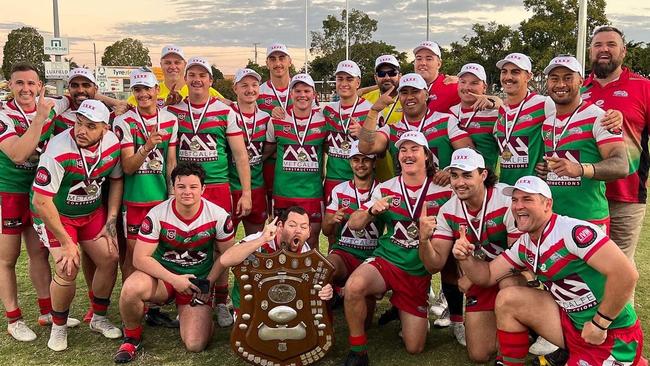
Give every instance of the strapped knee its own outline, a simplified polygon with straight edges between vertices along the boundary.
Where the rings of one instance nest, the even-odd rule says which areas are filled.
[[[53,281],[58,285],[64,287],[73,286],[76,284],[75,280],[70,280],[72,281],[63,278],[57,273],[55,272],[53,277]]]

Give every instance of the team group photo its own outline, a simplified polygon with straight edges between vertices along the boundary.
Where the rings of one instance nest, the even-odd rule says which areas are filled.
[[[7,332],[0,339],[0,363],[19,365],[163,365],[371,365],[645,366],[650,356],[643,339],[649,326],[650,224],[645,222],[650,154],[650,34],[641,19],[635,26],[601,0],[528,0],[512,5],[476,5],[497,12],[513,9],[523,14],[522,22],[467,14],[469,25],[450,41],[441,29],[447,3],[427,0],[415,5],[374,0],[366,4],[324,4],[296,1],[264,3],[267,16],[230,1],[134,4],[128,19],[150,7],[176,8],[178,18],[136,21],[111,37],[99,62],[95,43],[65,28],[72,23],[102,30],[115,10],[91,16],[68,3],[54,0],[12,5],[41,15],[4,17],[0,29],[4,35],[0,111],[0,294]],[[418,15],[398,47],[373,38],[373,32],[408,21],[399,12]],[[243,56],[216,41],[230,36],[255,46]],[[213,33],[214,44],[205,44],[188,26]],[[92,51],[75,53],[75,45],[91,42]],[[321,24],[309,11],[329,13]],[[274,26],[277,8],[286,12]],[[630,2],[628,11],[646,6]]]

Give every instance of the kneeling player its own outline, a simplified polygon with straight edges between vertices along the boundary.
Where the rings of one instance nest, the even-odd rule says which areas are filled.
[[[181,163],[172,171],[173,197],[151,209],[143,221],[133,254],[133,263],[136,270],[124,283],[120,298],[120,310],[124,326],[125,339],[113,359],[118,363],[125,363],[134,360],[142,339],[142,321],[145,302],[161,304],[175,301],[178,309],[181,340],[189,352],[199,352],[205,349],[213,332],[212,309],[209,291],[219,276],[225,269],[214,260],[215,251],[222,251],[231,246],[234,238],[233,225],[230,216],[225,210],[201,197],[204,190],[205,171],[195,163]]]
[[[518,228],[524,233],[511,247],[489,263],[476,260],[471,254],[474,250],[474,244],[458,241],[454,244],[453,253],[472,282],[482,286],[490,286],[503,276],[518,270],[531,270],[547,291],[521,286],[512,286],[501,290],[496,299],[497,332],[500,351],[505,365],[523,366],[528,350],[528,329],[530,328],[554,344],[569,351],[568,366],[596,365],[647,365],[647,361],[642,357],[643,335],[638,318],[630,301],[639,274],[617,246],[596,226],[588,222],[554,214],[552,210],[553,200],[548,185],[537,177],[525,176],[516,181],[515,187],[506,187],[503,193],[512,197],[512,208]]]

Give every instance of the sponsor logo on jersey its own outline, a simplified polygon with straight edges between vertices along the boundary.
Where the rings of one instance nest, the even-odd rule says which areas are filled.
[[[391,204],[395,207],[399,207],[401,202],[401,198],[399,197],[393,197],[391,201]]]
[[[269,97],[264,99],[264,104],[267,105],[271,106],[272,104],[272,100],[273,102],[272,98]]]
[[[581,95],[582,99],[585,100],[590,98],[591,96],[591,92],[587,92],[582,94]]]
[[[146,216],[141,225],[140,229],[140,233],[144,235],[148,235],[152,233],[153,229],[153,224],[151,218],[148,216]]]
[[[43,167],[39,167],[36,173],[35,180],[34,180],[37,185],[42,186],[46,186],[50,184],[51,182],[51,175],[47,168]]]
[[[593,104],[597,105],[597,106],[602,108],[604,104],[604,100],[600,99],[601,100],[598,100]]]
[[[341,205],[345,208],[349,207],[350,205],[350,200],[347,198],[345,198],[341,200]]]
[[[572,236],[578,247],[585,248],[589,246],[594,243],[597,237],[596,231],[592,228],[588,226],[584,225],[578,225],[573,228],[572,232]]]
[[[613,92],[613,96],[620,97],[628,97],[628,95],[627,91],[623,90],[618,90]]]
[[[176,237],[176,230],[174,229],[169,229],[168,231],[167,229],[166,235],[167,239],[172,240],[174,240]]]

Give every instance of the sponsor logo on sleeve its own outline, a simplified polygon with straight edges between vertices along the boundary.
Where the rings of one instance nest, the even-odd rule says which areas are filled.
[[[35,180],[34,180],[37,185],[42,186],[46,186],[50,184],[51,182],[51,175],[47,168],[40,166],[42,167],[39,167],[36,173]]]
[[[224,223],[224,233],[228,235],[233,233],[234,231],[234,225],[232,219],[230,215],[228,215]]]
[[[0,121],[0,135],[2,135],[7,129],[7,125],[2,121]]]
[[[148,235],[152,233],[153,229],[153,224],[151,218],[148,216],[146,216],[142,223],[140,227],[140,233],[144,235]]]
[[[119,141],[122,141],[124,134],[124,133],[121,127],[116,125],[113,127],[113,131],[117,137]]]
[[[597,235],[596,231],[592,228],[588,226],[584,225],[578,225],[573,228],[572,233],[573,239],[579,248],[584,248],[588,247],[596,241]]]

